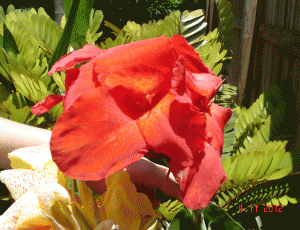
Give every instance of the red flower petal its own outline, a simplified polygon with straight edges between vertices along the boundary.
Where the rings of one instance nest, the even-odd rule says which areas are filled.
[[[226,178],[220,159],[223,141],[223,129],[231,114],[230,109],[220,108],[214,104],[208,105],[209,100],[214,96],[223,80],[215,76],[211,70],[204,65],[199,56],[183,37],[175,35],[171,40],[165,36],[116,47],[103,51],[99,49],[93,51],[94,56],[87,53],[88,48],[95,49],[95,47],[86,47],[82,58],[78,52],[60,59],[52,72],[68,68],[83,61],[93,59],[78,70],[69,70],[68,76],[66,80],[66,94],[64,102],[64,111],[53,129],[51,141],[51,148],[53,159],[61,170],[67,175],[74,178],[84,180],[99,180],[122,169],[141,158],[149,148],[156,152],[161,152],[170,157],[170,169],[180,183],[184,204],[193,209],[204,208]]]
[[[114,98],[119,107],[125,114],[133,119],[136,119],[140,117],[146,112],[150,110],[153,105],[157,103],[169,90],[170,84],[170,74],[165,74],[155,67],[142,65],[137,66],[133,66],[129,68],[125,68],[110,75],[108,77],[106,80],[106,84],[111,90],[111,94]]]
[[[193,165],[182,170],[175,170],[176,176],[176,180],[179,182],[182,193],[181,194],[182,199],[185,206],[192,210],[197,210],[205,208],[216,193],[219,189],[222,183],[226,181],[227,177],[225,172],[222,166],[222,164],[218,150],[208,144],[205,144],[205,148],[203,151],[199,152],[199,156],[195,160]],[[170,166],[171,169],[171,163]]]
[[[220,186],[226,179],[226,175],[222,167],[222,163],[220,157],[222,153],[223,145],[223,141],[224,127],[232,115],[231,109],[221,107],[216,104],[212,103],[206,112],[206,118],[207,116],[205,135],[208,139],[205,145],[204,151],[197,151],[194,155],[194,164],[189,167],[180,169],[177,165],[170,164],[170,168],[180,184],[182,193],[182,198],[185,205],[192,210],[201,209],[207,206],[209,202],[218,190]]]
[[[109,75],[106,80],[106,85],[111,89],[118,86],[122,86],[127,89],[132,91],[136,91],[145,96],[149,94],[155,94],[164,89],[167,93],[170,86],[171,75],[172,71],[170,70],[173,66],[172,65],[164,66],[169,71],[162,71],[163,68],[156,66],[150,66],[145,64],[139,65],[141,64],[123,68],[116,71]]]
[[[63,104],[64,109],[68,109],[74,102],[74,101],[82,95],[86,93],[88,93],[92,90],[96,88],[96,86],[100,86],[100,84],[96,78],[95,79],[93,70],[94,68],[93,63],[89,62],[78,69],[74,68],[66,71],[66,81],[65,79],[66,91],[65,98]]]
[[[65,71],[66,75],[65,82],[65,94],[67,94],[71,86],[74,84],[77,79],[79,75],[79,69],[77,68],[71,68],[73,69],[69,69]]]
[[[191,93],[193,102],[198,108],[203,107],[205,107],[217,92],[219,88],[221,83],[223,82],[221,78],[211,74],[198,74],[188,72],[186,79],[186,84]]]
[[[204,147],[204,142],[205,138],[203,134],[205,130],[205,123],[206,119],[205,114],[200,112],[190,104],[178,103],[170,92],[149,112],[147,113],[136,122],[150,149],[158,153],[163,153],[172,159],[170,160],[185,167],[190,166],[193,160],[193,152]]]
[[[223,149],[224,128],[224,127],[229,120],[232,114],[232,110],[231,109],[222,107],[214,103],[212,103],[209,108],[209,112],[207,114],[207,122],[206,135],[210,140],[209,144],[210,143],[214,148],[218,150],[220,154],[219,155],[221,156]]]
[[[172,45],[173,47],[176,51],[178,55],[182,55],[185,57],[186,61],[186,66],[187,70],[193,73],[205,73],[214,74],[212,70],[211,70],[203,63],[198,54],[191,45],[189,45],[183,36],[178,35],[174,35],[171,39]]]
[[[32,107],[31,108],[31,112],[35,115],[39,115],[43,114],[48,111],[53,107],[62,101],[63,101],[64,96],[60,95],[50,95],[46,97],[45,100],[42,101],[38,103]]]
[[[146,144],[139,131],[139,129],[135,122],[122,113],[111,96],[103,86],[93,90],[92,88],[90,94],[85,94],[80,97],[60,116],[53,129],[50,146],[53,159],[63,173],[70,177],[82,180],[100,180],[126,167],[132,163],[140,160],[146,151]]]
[[[163,37],[154,38],[124,45],[111,48],[107,50],[96,58],[92,60],[95,67],[95,72],[100,75],[103,81],[111,74],[113,74],[117,71],[124,68],[128,69],[134,66],[145,66],[158,69],[165,74],[171,74],[174,62],[174,52],[171,45],[171,41],[165,36],[161,36]],[[136,80],[140,78],[143,76],[138,76]],[[136,77],[132,76],[132,80]],[[118,74],[119,72],[115,73]]]
[[[86,44],[82,49],[75,51],[68,53],[70,54],[65,55],[58,60],[52,67],[50,71],[48,73],[49,76],[51,76],[56,72],[64,70],[72,67],[82,62],[87,61],[96,56],[97,56],[105,51],[91,44]]]

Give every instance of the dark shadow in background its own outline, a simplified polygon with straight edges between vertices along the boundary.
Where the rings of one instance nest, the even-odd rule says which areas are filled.
[[[165,16],[169,15],[169,12],[179,10],[182,12],[186,10],[206,9],[206,0],[185,0],[176,8],[172,5],[166,3],[169,1],[165,1],[141,0],[140,1],[134,0],[129,0],[125,1],[121,0],[95,0],[93,6],[94,9],[98,10],[102,10],[104,16],[104,20],[108,21],[120,28],[121,28],[130,20],[140,24],[147,23],[151,20],[155,20],[164,19]],[[8,5],[12,4],[16,9],[24,9],[34,7],[32,8],[38,9],[39,7],[43,7],[47,13],[53,20],[55,19],[54,6],[54,2],[50,0],[46,1],[39,1],[37,5],[37,1],[29,0],[25,2],[14,0],[4,3],[0,3],[6,13]],[[100,31],[103,31],[103,35],[99,39],[97,42],[98,43],[106,38],[110,37],[114,38],[114,36],[111,32],[111,29],[103,25],[103,22],[100,27]]]

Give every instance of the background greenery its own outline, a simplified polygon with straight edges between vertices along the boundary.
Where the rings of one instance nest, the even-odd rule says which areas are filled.
[[[162,19],[166,16],[172,11],[180,10],[181,11],[187,10],[206,9],[206,0],[161,0],[157,1],[151,0],[125,0],[127,1],[119,0],[95,0],[92,8],[102,11],[106,20],[121,28],[129,21],[134,21],[140,24],[146,23],[150,20],[157,20]],[[55,13],[54,2],[59,0],[38,1],[33,0],[29,0],[25,2],[20,1],[16,0],[12,0],[8,2],[4,1],[0,3],[0,4],[5,10],[11,4],[15,6],[16,9],[24,9],[33,7],[37,9],[40,7],[44,8],[48,15],[54,20],[55,18]],[[108,28],[102,25],[101,30],[103,31],[103,35],[100,40],[96,41],[99,42],[104,38],[111,37],[111,30]]]
[[[105,7],[97,7],[97,0],[93,6],[96,10],[82,12],[81,6],[65,12],[70,17],[68,22],[64,17],[59,27],[43,9],[36,10],[16,10],[12,7],[1,12],[0,19],[1,28],[0,35],[0,64],[1,80],[0,115],[9,119],[51,130],[62,111],[61,104],[55,107],[42,116],[35,116],[30,113],[30,107],[50,94],[61,94],[64,90],[64,72],[56,73],[51,79],[47,74],[52,64],[60,57],[70,51],[70,44],[77,50],[86,43],[96,44],[103,49],[163,35],[170,37],[176,34],[182,34],[195,49],[205,64],[217,75],[224,78],[232,56],[233,18],[231,11],[231,6],[227,0],[216,0],[220,18],[220,26],[207,34],[203,12],[199,10],[190,12],[172,11],[175,3],[157,6],[149,4],[147,8],[143,5],[143,9],[151,9],[152,15],[146,17],[146,10],[143,15],[136,12],[140,9],[134,7],[136,3],[126,3],[123,7],[120,2],[112,7],[114,2],[110,1],[107,9],[114,10],[109,19],[104,15],[105,20],[115,24],[103,22],[103,14],[99,9],[103,9],[105,15]],[[249,205],[278,204],[285,205],[298,202],[290,192],[299,179],[292,171],[292,161],[290,153],[285,150],[286,140],[292,135],[291,130],[285,130],[280,128],[285,117],[285,106],[280,89],[275,87],[266,92],[249,108],[238,107],[231,99],[237,89],[227,84],[223,84],[215,99],[217,104],[235,109],[235,113],[225,127],[223,157],[223,166],[229,179],[220,189],[214,200],[221,208],[216,214],[213,207],[205,212],[205,220],[210,221],[215,221],[223,215],[221,210],[225,210],[231,215],[238,215],[238,205],[243,204],[245,210]],[[113,34],[107,39],[102,33],[104,23]],[[84,28],[84,32],[77,30],[73,25],[84,22],[80,28]],[[147,22],[160,14],[162,20]],[[83,16],[82,21],[78,16]],[[253,198],[250,203],[248,198]],[[97,38],[101,40],[100,45]]]

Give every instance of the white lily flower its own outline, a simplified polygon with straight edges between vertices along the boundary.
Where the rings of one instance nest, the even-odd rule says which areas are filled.
[[[60,171],[52,160],[49,145],[44,146],[30,147],[16,150],[10,153],[9,156],[13,169],[7,170],[0,172],[0,180],[6,185],[12,196],[16,201],[0,218],[0,229],[23,229],[30,226],[52,226],[52,224],[44,214],[53,215],[55,210],[62,218],[62,223],[64,219],[73,219],[71,212],[66,215],[64,209],[58,210],[54,208],[60,203],[60,206],[65,207],[71,203],[69,194],[65,188],[67,187],[67,177]],[[77,224],[73,223],[74,227]],[[68,216],[64,218],[63,216]]]
[[[16,150],[10,153],[9,156],[13,169],[7,170],[0,172],[0,181],[6,185],[12,196],[16,201],[0,218],[0,230],[17,229],[44,229],[67,230],[119,230],[127,229],[128,225],[133,229],[156,230],[158,225],[158,216],[152,208],[151,204],[146,195],[137,192],[135,187],[129,178],[129,174],[125,171],[121,171],[106,178],[107,192],[94,199],[92,192],[83,181],[75,180],[71,180],[71,189],[68,188],[68,179],[58,168],[52,160],[49,145],[30,147]],[[78,191],[75,194],[75,182]]]

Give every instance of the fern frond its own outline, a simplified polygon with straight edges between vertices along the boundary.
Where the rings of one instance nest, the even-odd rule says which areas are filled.
[[[293,203],[297,203],[296,199],[288,195],[288,192],[292,185],[292,184],[299,183],[299,172],[290,176],[284,177],[280,179],[274,180],[250,181],[249,183],[235,186],[225,190],[220,190],[214,199],[220,206],[226,209],[230,215],[234,215],[241,212],[241,207],[245,211],[256,205],[278,205],[287,206],[288,202]]]
[[[184,36],[188,43],[194,47],[194,49],[196,49],[204,43],[204,40],[201,40],[202,36],[204,36],[205,35],[207,23],[206,24],[205,17],[203,12],[201,9],[190,12],[184,11],[180,20],[180,21],[182,25],[181,28],[181,35]]]
[[[275,188],[271,187],[269,188],[271,192],[263,196],[250,195],[249,191],[260,191],[261,186],[267,188],[274,182],[270,183],[268,182],[284,178],[292,172],[292,161],[291,154],[285,151],[285,147],[288,141],[275,141],[251,146],[246,146],[243,154],[237,154],[233,156],[228,156],[222,160],[223,167],[227,175],[228,179],[225,183],[222,184],[220,189],[218,192],[216,197],[220,206],[225,208],[232,209],[232,213],[236,213],[238,209],[238,205],[242,205],[245,208],[250,205],[265,203],[269,202],[274,198],[277,202],[280,197],[286,195],[287,190],[284,194],[281,189],[279,194]],[[249,203],[245,202],[250,199]],[[232,129],[232,125],[228,128]]]

